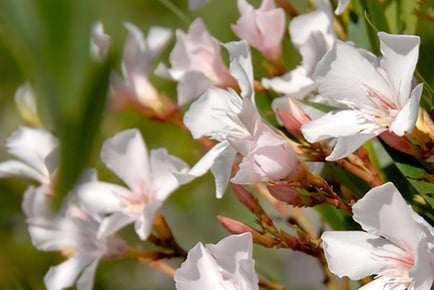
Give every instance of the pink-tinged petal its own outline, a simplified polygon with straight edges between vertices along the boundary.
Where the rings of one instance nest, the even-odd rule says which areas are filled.
[[[46,176],[50,174],[45,165],[45,158],[56,148],[58,143],[57,139],[46,130],[24,127],[20,127],[7,139],[6,146],[8,152],[25,162],[42,174]]]
[[[273,0],[264,0],[260,8],[255,10],[253,7],[244,0],[238,0],[238,6],[241,16],[233,26],[232,24],[232,29],[239,38],[246,40],[249,44],[257,49],[268,59],[276,59],[280,57],[281,53],[281,42],[284,34],[285,26],[285,14],[282,8],[277,8],[276,10]]]
[[[414,71],[417,63],[420,41],[419,36],[413,35],[395,35],[379,32],[378,35],[380,42],[380,46],[383,57],[381,61],[381,65],[387,73],[388,80],[394,90],[392,95],[400,98],[392,102],[401,108],[407,103],[411,88]]]
[[[148,155],[147,148],[141,135],[137,129],[129,129],[119,133],[104,142],[101,152],[101,158],[108,168],[123,180],[133,192],[138,193],[147,191],[150,187],[149,176],[150,176]]]
[[[160,201],[155,201],[146,205],[143,209],[143,211],[141,215],[135,221],[134,227],[137,234],[141,240],[146,240],[151,232],[152,230],[154,218],[155,214],[162,204]]]
[[[177,102],[179,106],[184,105],[192,101],[202,94],[206,92],[207,89],[212,87],[212,82],[201,72],[192,71],[185,74],[183,78],[178,82],[177,87]]]
[[[205,136],[209,136],[220,141],[224,140],[228,132],[243,132],[242,124],[237,124],[231,116],[238,114],[241,110],[242,102],[239,96],[232,90],[225,90],[217,88],[211,88],[191,105],[189,109],[184,116],[184,123],[191,132],[195,139]]]
[[[141,30],[136,26],[131,23],[127,22],[123,24],[128,31],[127,38],[125,42],[123,53],[122,62],[122,67],[123,73],[127,81],[131,81],[128,79],[130,75],[139,74],[143,76],[147,76],[150,71],[153,58],[151,54],[145,50],[147,50],[144,36]]]
[[[367,192],[364,197],[354,204],[353,209],[353,219],[359,223],[365,231],[378,236],[382,236],[405,249],[415,252],[418,244],[418,234],[420,231],[419,226],[413,218],[413,211],[405,201],[396,187],[390,182],[376,187]]]
[[[219,156],[215,159],[213,164],[211,168],[211,171],[215,178],[216,190],[216,198],[222,198],[229,182],[231,171],[232,165],[236,155],[236,151],[230,147],[228,147],[223,151],[221,152]]]
[[[336,138],[336,143],[331,154],[325,158],[328,161],[333,161],[338,160],[344,158],[352,153],[362,146],[366,142],[376,136],[375,134],[358,134],[356,135],[341,137]]]
[[[189,166],[185,162],[178,158],[174,156],[169,155],[166,149],[161,148],[156,150],[151,150],[150,157],[150,161],[152,185],[152,190],[149,194],[153,200],[164,201],[175,189],[179,187],[179,182],[174,174],[184,174],[188,172]]]
[[[239,170],[231,180],[232,183],[241,184],[254,184],[256,183],[270,180],[260,168],[255,164],[255,160],[251,159],[253,158],[244,157],[240,164],[239,165]]]
[[[46,177],[34,168],[20,161],[14,160],[11,160],[0,163],[0,177],[12,177],[14,176],[28,178],[37,181],[41,183],[45,183],[48,181]]]
[[[133,197],[135,195],[131,191],[124,187],[115,184],[104,182],[89,182],[83,184],[76,187],[75,191],[77,194],[81,203],[89,212],[94,213],[107,213],[119,211],[123,209],[123,204],[127,201],[129,197]]]
[[[406,104],[402,108],[392,123],[390,129],[390,131],[394,132],[396,135],[401,136],[412,131],[416,123],[418,116],[419,104],[423,89],[423,85],[424,84],[420,83],[412,90],[411,95]]]
[[[51,267],[45,276],[44,280],[47,290],[59,290],[67,288],[73,286],[75,282],[80,275],[83,270],[90,266],[92,267],[92,263],[96,259],[88,256],[81,255],[73,257],[69,258],[68,260],[57,266]]]
[[[254,93],[253,84],[254,79],[253,74],[253,69],[252,65],[250,49],[246,41],[242,40],[237,42],[231,42],[224,44],[228,51],[231,59],[230,64],[230,71],[232,75],[236,78],[241,89],[241,96],[245,98],[250,98],[253,102],[253,97]]]
[[[125,214],[125,213],[116,212],[111,215],[103,219],[100,226],[98,230],[97,236],[98,238],[102,238],[110,236],[129,224],[133,223],[136,219],[134,216],[130,216]]]
[[[351,279],[356,280],[366,277],[373,274],[380,273],[388,264],[387,260],[379,258],[379,255],[384,255],[385,253],[400,252],[403,251],[386,240],[375,235],[369,233],[358,231],[325,231],[322,235],[323,246],[329,269],[333,273],[340,277],[347,276]]]
[[[321,117],[303,125],[301,128],[303,134],[307,141],[311,142],[311,143],[334,137],[340,137],[351,136],[359,134],[365,134],[374,133],[379,129],[373,124],[368,122],[359,112],[351,110],[343,110],[341,111],[333,111],[326,114]]]
[[[277,59],[281,56],[282,50],[282,40],[285,33],[286,19],[285,13],[282,8],[278,8],[262,13],[258,13],[256,19],[258,28],[262,37],[261,44],[258,48],[266,58],[271,59]]]
[[[358,49],[346,43],[339,42],[335,42],[334,46],[327,52],[317,65],[314,75],[315,80],[319,82],[319,89],[320,95],[328,99],[331,104],[344,108],[370,108],[374,105],[367,91],[371,88],[375,89],[375,92],[391,102],[391,97],[394,93],[381,73],[379,73],[374,64],[370,62],[360,53]]]
[[[348,5],[350,1],[351,0],[339,0],[338,3],[338,5],[335,11],[335,14],[339,15],[340,14],[345,10]]]

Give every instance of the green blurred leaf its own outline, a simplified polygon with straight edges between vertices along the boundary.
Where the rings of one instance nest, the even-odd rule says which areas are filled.
[[[10,47],[23,73],[29,80],[36,93],[38,100],[38,107],[44,124],[60,138],[60,165],[57,188],[59,192],[59,201],[71,187],[77,179],[92,150],[95,137],[105,103],[111,67],[111,61],[101,64],[94,64],[89,55],[90,32],[93,12],[93,5],[85,0],[66,0],[62,1],[52,0],[40,1],[24,0],[18,1],[6,0],[0,2],[0,36],[3,42]]]

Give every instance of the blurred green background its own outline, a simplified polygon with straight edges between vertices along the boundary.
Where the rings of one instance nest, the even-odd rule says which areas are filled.
[[[60,191],[64,191],[73,184],[81,169],[85,167],[98,167],[101,180],[117,180],[98,159],[102,141],[123,129],[136,127],[140,129],[149,148],[166,147],[170,153],[193,165],[205,152],[202,146],[182,130],[172,125],[146,119],[134,112],[128,111],[118,112],[107,110],[104,104],[109,73],[113,70],[120,72],[120,61],[126,33],[123,24],[126,20],[136,25],[146,33],[152,24],[186,31],[195,17],[202,17],[212,35],[224,43],[236,39],[230,28],[239,16],[235,0],[214,0],[203,8],[193,12],[187,11],[187,0],[168,1],[150,0],[73,0],[67,1],[51,0],[1,0],[0,8],[0,145],[20,125],[24,124],[15,107],[13,98],[16,88],[27,80],[31,82],[37,95],[39,108],[44,125],[62,140],[63,153]],[[21,208],[22,194],[30,182],[19,178],[0,178],[0,289],[44,289],[43,278],[49,267],[61,263],[62,257],[57,253],[41,252],[32,247]],[[214,199],[214,179],[208,174],[183,187],[174,193],[163,206],[162,210],[178,241],[187,250],[199,241],[214,243],[228,234],[215,219],[218,213],[253,224],[254,220],[229,191],[221,200]],[[292,289],[320,289],[321,274],[313,272],[315,261],[287,250],[270,250],[255,246],[254,254],[258,271]],[[131,261],[113,261],[100,263],[95,283],[95,289],[175,289],[172,279],[146,265]],[[432,55],[434,51],[434,27],[429,17],[419,17],[419,23],[412,28],[422,37],[421,60],[417,68],[427,83],[433,86]],[[99,20],[103,22],[106,33],[112,37],[111,58],[106,64],[92,64],[88,56],[90,24]],[[410,27],[402,27],[401,6],[392,6],[401,1],[372,1],[367,2],[375,3],[372,11],[380,11],[378,26],[384,25],[385,14],[390,25],[389,32],[397,32]],[[366,48],[371,47],[364,17],[354,13],[347,16],[349,39]],[[301,59],[287,36],[284,41],[284,52],[285,64],[288,70],[296,66]],[[158,90],[176,100],[176,83],[153,77],[154,83]],[[265,76],[263,61],[253,49],[256,79]],[[290,1],[299,12],[305,11],[308,1],[294,0]],[[267,108],[272,97],[259,94],[257,98],[261,107]],[[122,232],[133,244],[141,244],[129,228]],[[182,18],[178,15],[163,2],[169,2],[183,13]],[[159,59],[167,63],[167,58],[175,39]],[[13,158],[1,147],[0,160]],[[368,1],[354,1],[359,8]],[[432,106],[432,99],[426,99],[426,106]],[[177,267],[181,261],[175,259],[172,264]],[[270,116],[268,109],[263,109],[264,116]],[[261,1],[249,1],[257,7]],[[431,6],[425,2],[427,12]]]

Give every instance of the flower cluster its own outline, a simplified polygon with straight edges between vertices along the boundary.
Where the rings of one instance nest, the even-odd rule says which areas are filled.
[[[348,289],[350,278],[359,289],[388,289],[431,290],[434,282],[434,127],[433,119],[434,92],[417,69],[423,38],[411,32],[412,22],[422,21],[425,5],[420,2],[413,12],[401,18],[400,13],[406,1],[379,1],[375,6],[363,1],[340,1],[316,0],[301,9],[284,0],[263,0],[257,9],[246,0],[237,0],[236,4],[240,17],[227,25],[238,39],[223,43],[208,31],[206,19],[196,18],[186,31],[155,26],[149,29],[147,36],[134,23],[124,23],[126,38],[120,62],[121,73],[112,72],[113,40],[100,21],[91,27],[89,59],[96,65],[108,66],[110,76],[105,86],[108,97],[107,113],[134,110],[141,118],[178,126],[204,148],[191,165],[161,148],[148,150],[143,136],[149,136],[140,126],[102,134],[109,137],[101,144],[100,157],[106,172],[99,168],[83,169],[66,192],[60,191],[68,163],[65,132],[52,129],[42,122],[36,107],[38,97],[32,89],[43,85],[30,82],[18,89],[15,97],[18,108],[27,125],[19,127],[6,141],[6,151],[18,159],[0,162],[0,177],[23,177],[35,181],[25,191],[22,206],[32,243],[38,250],[59,252],[66,260],[48,270],[44,282],[47,289],[54,290],[75,286],[80,290],[93,288],[97,265],[105,260],[132,260],[150,265],[171,276],[175,289],[284,289],[283,282],[266,273],[266,261],[255,260],[254,243],[271,251],[296,251],[315,261],[314,268],[302,269],[322,276],[321,289]],[[199,242],[188,251],[178,242],[163,210],[171,195],[186,184],[209,173],[214,177],[215,185],[202,189],[204,200],[224,199],[232,193],[253,223],[218,214],[217,219],[230,235],[213,244]],[[214,1],[188,1],[188,9],[199,11]],[[396,7],[395,26],[385,25],[392,10]],[[172,94],[165,93],[160,83],[176,84]],[[366,41],[360,44],[354,36],[355,25]],[[204,239],[192,221],[187,221],[198,235],[194,240]],[[293,66],[286,64],[288,57],[292,57]],[[134,237],[126,230],[132,225]],[[84,117],[81,128],[88,126]],[[161,59],[166,51],[169,60]],[[296,52],[302,57],[298,64]]]

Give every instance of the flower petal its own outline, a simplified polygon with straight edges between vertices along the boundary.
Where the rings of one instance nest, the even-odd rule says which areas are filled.
[[[24,161],[43,175],[49,176],[50,172],[49,173],[46,167],[45,162],[46,157],[57,147],[58,143],[57,139],[46,130],[31,128],[22,126],[18,129],[7,139],[6,146],[9,153]]]
[[[412,90],[411,95],[408,101],[402,108],[391,125],[390,130],[399,136],[403,136],[405,133],[409,133],[413,130],[418,117],[419,104],[422,93],[423,87],[423,83],[420,83]]]
[[[191,132],[195,139],[205,136],[209,136],[222,142],[230,132],[239,132],[244,130],[242,124],[235,122],[233,116],[241,111],[242,102],[239,96],[232,90],[225,90],[217,88],[211,88],[191,105],[189,109],[184,116],[184,123]]]
[[[179,158],[169,155],[166,149],[160,148],[161,149],[151,150],[150,157],[150,161],[152,184],[152,191],[148,194],[153,196],[151,199],[163,201],[167,198],[170,193],[172,192],[180,185],[178,180],[174,174],[181,174],[185,173],[189,170],[189,166]]]
[[[353,206],[353,219],[359,223],[365,231],[378,236],[382,236],[405,249],[411,247],[410,251],[415,251],[419,242],[418,236],[421,231],[417,223],[413,218],[413,211],[405,201],[396,187],[390,182],[376,187],[367,192],[364,197],[357,201]]]
[[[232,75],[236,78],[241,89],[241,96],[246,98],[250,98],[254,103],[253,94],[254,96],[253,81],[253,68],[251,58],[251,53],[248,44],[245,40],[230,42],[223,45],[228,49],[231,60],[230,63],[230,71]]]
[[[377,254],[384,254],[383,249],[400,250],[398,248],[386,240],[375,235],[359,231],[327,231],[322,234],[323,245],[327,261],[330,271],[340,277],[347,276],[353,280],[357,280],[373,274],[380,273],[387,264],[387,261],[378,258]]]
[[[45,274],[44,280],[47,290],[59,290],[67,288],[72,287],[82,271],[87,267],[93,263],[94,258],[88,256],[80,255],[78,256],[72,257],[67,260],[59,265],[50,268],[46,275]]]
[[[129,129],[119,133],[104,142],[101,152],[101,158],[108,168],[123,180],[133,192],[137,193],[142,192],[146,192],[146,189],[150,188],[149,175],[150,177],[148,155],[147,148],[140,133],[137,129]]]
[[[107,213],[114,212],[122,210],[122,205],[123,199],[134,194],[126,188],[115,184],[104,182],[89,182],[80,185],[76,187],[75,191],[79,197],[81,203],[89,212],[94,213]]]
[[[332,111],[306,124],[302,125],[301,129],[304,137],[311,143],[334,137],[343,137],[376,132],[377,127],[373,124],[367,121],[359,112],[351,110],[342,110],[340,111]]]
[[[11,160],[0,163],[0,177],[10,177],[14,176],[28,178],[34,180],[35,180],[41,183],[45,183],[47,182],[46,177],[34,168],[20,161],[14,160]]]
[[[122,228],[131,223],[135,221],[135,217],[127,215],[123,213],[119,212],[116,212],[111,215],[103,219],[98,230],[97,237],[100,238],[108,237]]]
[[[344,158],[352,153],[362,146],[366,142],[371,139],[375,137],[375,134],[358,134],[358,135],[339,137],[336,139],[336,143],[331,154],[325,158],[328,161],[333,161],[338,160]]]
[[[372,107],[372,102],[366,92],[367,89],[374,89],[377,93],[386,98],[391,98],[394,93],[389,86],[383,75],[379,73],[375,66],[356,48],[349,44],[336,41],[333,47],[324,56],[317,65],[314,75],[315,80],[319,82],[319,89],[320,95],[328,99],[331,104],[341,108],[368,108]]]
[[[413,35],[404,35],[388,34],[383,32],[379,32],[378,35],[380,42],[380,46],[383,57],[381,61],[381,65],[386,71],[389,83],[391,84],[394,90],[394,94],[393,95],[401,98],[393,101],[401,108],[407,103],[409,94],[411,89],[414,71],[417,63],[419,53],[418,52],[420,41],[419,36]]]

